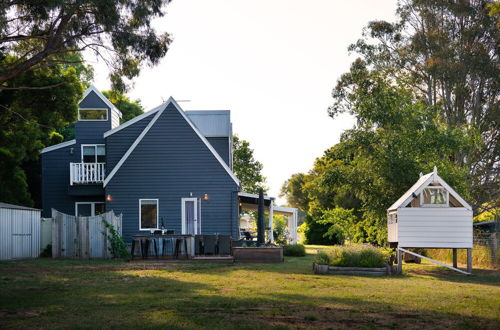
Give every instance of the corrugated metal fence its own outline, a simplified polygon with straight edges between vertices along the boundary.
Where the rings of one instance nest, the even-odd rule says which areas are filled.
[[[92,217],[77,217],[65,214],[53,209],[52,212],[52,257],[59,257],[84,258],[110,258],[111,256],[109,249],[110,244],[109,239],[109,229],[105,226],[103,221],[105,221],[114,227],[121,236],[122,232],[122,215],[116,216],[113,211],[108,212],[104,214]]]
[[[7,204],[3,204],[9,207],[4,207],[0,206],[0,260],[27,258],[35,258],[39,256],[40,250],[40,210],[25,208],[22,207],[18,209],[13,205]]]

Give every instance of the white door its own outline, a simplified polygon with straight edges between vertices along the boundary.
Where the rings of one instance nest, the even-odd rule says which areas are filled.
[[[196,235],[200,233],[201,222],[199,220],[198,198],[182,198],[182,234]]]

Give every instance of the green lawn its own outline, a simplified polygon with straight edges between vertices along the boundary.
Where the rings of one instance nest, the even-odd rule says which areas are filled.
[[[427,328],[497,328],[500,323],[500,271],[476,271],[477,275],[468,277],[428,265],[405,265],[406,275],[393,277],[321,276],[312,274],[312,255],[301,258],[288,258],[281,264],[130,263],[117,261],[53,260],[46,259],[0,262],[0,328],[95,328],[99,327],[116,328],[132,327],[143,328],[270,328],[378,328],[382,327]],[[317,246],[307,250],[313,254]]]

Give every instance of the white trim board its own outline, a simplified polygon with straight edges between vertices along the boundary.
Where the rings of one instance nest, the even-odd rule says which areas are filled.
[[[90,85],[85,91],[82,98],[78,103],[79,105],[92,91],[96,93],[96,94],[110,109],[111,110],[116,110],[120,118],[122,118],[122,114],[120,110],[115,107],[97,88],[93,85]]]
[[[155,108],[140,115],[135,117],[132,119],[108,131],[104,132],[103,137],[105,138],[129,126],[153,114],[160,110],[167,102],[165,102]]]
[[[139,230],[142,231],[150,231],[151,229],[156,230],[160,229],[159,228],[159,199],[151,198],[142,198],[144,199],[139,199],[139,211],[138,209],[139,215]],[[141,216],[142,218],[141,202],[143,201],[156,201],[157,214],[156,217],[156,228],[142,228],[142,221]]]
[[[74,139],[69,141],[64,142],[51,146],[42,149],[41,153],[49,152],[55,150],[66,147],[72,145],[76,144],[76,140]]]
[[[104,188],[106,186],[130,155],[137,146],[155,123],[167,107],[171,104],[173,104],[175,108],[187,122],[210,151],[219,162],[229,175],[239,187],[240,183],[236,176],[234,174],[229,167],[220,156],[213,147],[184,113],[184,112],[177,103],[171,96],[168,101],[161,106],[157,108],[159,110],[154,109],[149,112],[157,111],[155,117],[150,121],[145,129],[141,133],[123,156],[104,181],[103,184]]]

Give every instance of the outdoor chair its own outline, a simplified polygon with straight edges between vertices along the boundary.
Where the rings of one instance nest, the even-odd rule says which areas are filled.
[[[230,255],[231,253],[231,239],[230,235],[218,235],[218,254],[221,255]]]
[[[182,237],[180,238],[176,238],[175,247],[175,256],[178,260],[179,256],[179,254],[184,255],[187,259],[188,257],[188,251],[187,242],[186,238]]]
[[[210,254],[214,255],[216,252],[216,248],[217,236],[215,235],[203,235],[203,251],[205,255],[209,255]]]
[[[201,235],[195,235],[195,255],[199,255],[203,254],[203,236]]]

